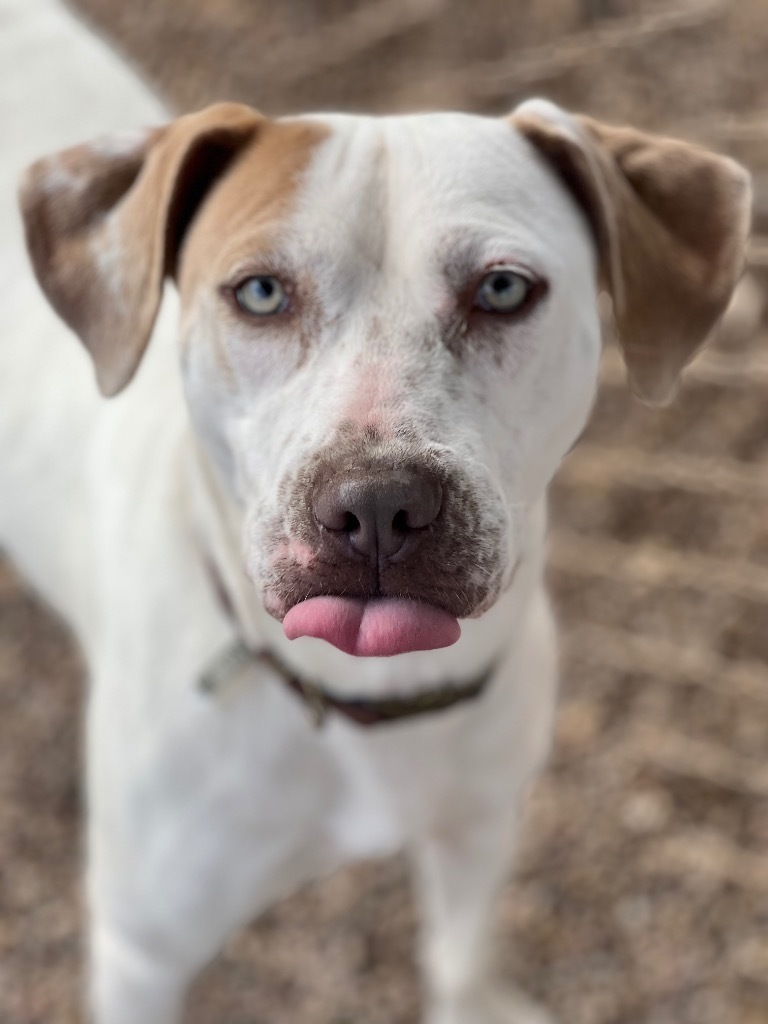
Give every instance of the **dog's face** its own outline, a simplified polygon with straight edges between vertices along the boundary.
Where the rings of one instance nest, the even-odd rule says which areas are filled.
[[[50,166],[33,167],[23,196],[31,251],[47,294],[93,351],[103,390],[113,393],[131,376],[151,327],[163,272],[175,274],[180,289],[182,369],[192,417],[223,482],[244,510],[244,565],[272,615],[354,651],[337,609],[314,599],[390,600],[397,612],[376,622],[362,653],[387,653],[450,642],[452,620],[484,613],[510,584],[519,560],[525,519],[583,426],[594,394],[601,343],[597,301],[600,282],[612,292],[623,347],[636,388],[650,398],[664,397],[726,302],[738,273],[746,225],[747,179],[734,164],[692,148],[578,122],[547,104],[531,104],[508,120],[445,114],[380,119],[334,116],[272,122],[238,106],[215,108],[145,137],[132,162],[90,176],[110,210],[84,233],[82,151],[70,151],[65,168],[80,190],[51,213]],[[93,302],[81,270],[76,281],[55,249],[61,242],[92,275],[111,261],[111,293],[137,296],[133,326],[116,326]],[[402,618],[403,599],[425,614]],[[697,201],[682,217],[675,204],[692,200]]]
[[[341,118],[269,124],[258,141],[211,193],[189,232],[180,267],[183,368],[192,416],[246,515],[246,567],[272,613],[281,617],[298,601],[320,595],[407,597],[463,617],[481,614],[508,584],[520,552],[520,520],[544,487],[585,421],[595,382],[600,349],[594,244],[582,213],[526,140],[507,123],[453,114],[391,119]]]

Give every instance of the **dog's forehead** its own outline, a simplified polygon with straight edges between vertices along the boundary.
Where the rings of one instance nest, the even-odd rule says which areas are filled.
[[[232,266],[246,265],[254,254],[275,253],[293,265],[315,258],[315,262],[360,262],[378,266],[398,260],[402,270],[428,265],[436,252],[449,263],[453,252],[479,263],[505,257],[532,257],[543,269],[587,257],[592,244],[584,220],[573,199],[535,150],[509,120],[456,113],[437,113],[387,117],[322,114],[266,121],[253,145],[206,203],[195,229],[190,262],[204,275],[231,274]]]
[[[315,215],[335,223],[339,231],[358,233],[362,223],[368,235],[385,230],[389,235],[442,234],[458,231],[511,234],[535,245],[553,234],[558,237],[580,216],[569,194],[530,144],[508,120],[457,113],[438,113],[381,118],[346,115],[319,115],[305,121],[324,127],[326,134],[309,161],[296,196],[296,211],[305,221]]]
[[[393,198],[406,204],[409,192],[416,192],[431,205],[450,204],[456,191],[461,191],[469,198],[498,203],[519,194],[520,188],[529,189],[535,182],[540,169],[531,147],[508,120],[457,113],[434,113],[387,117],[372,117],[349,115],[316,115],[304,119],[307,123],[325,127],[326,135],[313,160],[307,185],[327,189],[330,183],[348,199],[354,195],[384,188],[395,190]]]

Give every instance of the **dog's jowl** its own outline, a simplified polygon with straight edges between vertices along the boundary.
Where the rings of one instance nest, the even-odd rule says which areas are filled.
[[[95,1024],[171,1024],[182,1019],[186,987],[235,929],[296,885],[354,858],[407,849],[413,862],[423,920],[424,1019],[431,1024],[535,1024],[547,1014],[496,981],[488,951],[493,904],[511,861],[521,800],[549,747],[556,685],[555,635],[542,578],[546,487],[585,424],[595,392],[602,341],[597,296],[608,295],[632,390],[651,403],[663,403],[728,302],[742,265],[749,208],[748,178],[738,164],[687,144],[600,124],[535,99],[499,119],[448,113],[383,118],[321,115],[274,120],[244,105],[222,104],[172,120],[109,53],[48,0],[22,5],[1,1],[4,31],[41,44],[13,75],[18,121],[0,155],[3,265],[11,278],[0,318],[0,544],[78,633],[90,672],[87,747],[91,1010]],[[53,97],[47,63],[54,44],[59,72]],[[20,174],[20,216],[10,195]]]

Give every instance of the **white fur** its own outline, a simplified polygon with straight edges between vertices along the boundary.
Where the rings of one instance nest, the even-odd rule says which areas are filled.
[[[600,347],[592,240],[571,199],[509,124],[457,114],[385,119],[323,117],[331,134],[315,153],[282,234],[283,260],[315,274],[325,317],[310,357],[299,367],[298,344],[221,319],[217,286],[233,267],[216,266],[208,288],[185,295],[181,319],[185,358],[179,374],[176,294],[168,294],[150,349],[131,387],[109,403],[98,397],[86,355],[40,298],[22,251],[11,183],[29,159],[89,136],[166,119],[142,87],[100,46],[46,0],[0,0],[0,64],[5,69],[0,118],[12,141],[0,151],[3,298],[0,314],[0,542],[47,599],[71,620],[82,642],[93,682],[88,706],[89,890],[92,919],[92,1002],[95,1024],[170,1024],[178,1018],[186,985],[235,928],[300,883],[354,859],[406,848],[413,858],[424,915],[425,1015],[430,1024],[534,1024],[544,1017],[521,999],[496,995],[485,962],[494,899],[512,857],[521,800],[549,747],[555,694],[555,636],[543,586],[544,488],[584,424],[593,395]],[[504,524],[499,586],[484,614],[464,622],[461,641],[448,650],[357,661],[318,641],[287,642],[261,600],[272,556],[266,526],[280,515],[278,489],[346,418],[360,418],[360,395],[386,429],[408,423],[427,447],[452,453],[481,494],[483,514]],[[252,639],[266,641],[295,667],[345,694],[413,693],[436,682],[467,679],[495,658],[499,667],[483,700],[413,723],[365,731],[333,716],[323,731],[312,729],[304,708],[267,669],[255,667],[236,685],[211,698],[197,686],[202,671],[233,636],[200,558],[201,543],[216,558]],[[465,359],[455,396],[446,403],[445,381],[457,372],[455,356],[424,351],[447,293],[439,260],[470,241],[479,263],[514,256],[550,279],[550,295],[529,321],[511,328],[499,361],[480,351]],[[235,389],[223,382],[211,355],[215,332],[234,370]],[[416,368],[420,381],[406,389],[402,377]]]

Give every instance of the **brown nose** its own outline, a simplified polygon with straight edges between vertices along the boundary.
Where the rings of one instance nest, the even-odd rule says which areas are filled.
[[[312,501],[313,512],[317,521],[349,556],[362,555],[372,561],[383,562],[400,553],[404,558],[423,533],[437,518],[442,504],[442,490],[439,480],[431,474],[404,469],[395,471],[355,472],[322,483],[316,488]]]

